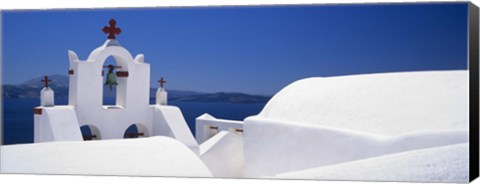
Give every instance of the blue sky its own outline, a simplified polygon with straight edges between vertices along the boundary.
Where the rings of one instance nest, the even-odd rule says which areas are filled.
[[[122,32],[116,39],[134,55],[141,53],[145,54],[145,61],[151,64],[151,87],[159,86],[154,82],[163,76],[167,80],[166,89],[192,90],[206,92],[241,92],[255,94],[273,94],[288,84],[299,79],[316,76],[333,76],[384,72],[467,69],[467,3],[439,3],[433,4],[333,5],[311,6],[302,5],[292,6],[222,7],[118,9],[86,10],[71,10],[5,11],[3,15],[3,84],[17,84],[32,78],[49,74],[67,74],[68,68],[67,50],[71,49],[77,53],[81,59],[86,59],[91,51],[102,44],[108,37],[100,30],[108,24],[109,18],[115,18]]]

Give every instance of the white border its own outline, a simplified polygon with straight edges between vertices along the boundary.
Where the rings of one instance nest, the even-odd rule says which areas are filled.
[[[166,0],[162,1],[148,0],[137,0],[133,1],[129,0],[66,0],[62,1],[56,0],[11,0],[9,1],[3,1],[0,6],[0,9],[10,10],[15,9],[55,9],[76,8],[74,9],[83,8],[103,8],[108,7],[112,8],[129,7],[157,7],[180,6],[216,6],[225,5],[229,6],[234,5],[261,5],[282,4],[286,5],[297,4],[329,4],[362,3],[377,3],[381,2],[385,3],[397,3],[420,2],[464,2],[466,1],[444,0],[433,0],[429,1],[421,0],[385,0],[381,1],[373,0],[337,0],[333,1],[323,0],[205,0],[201,1],[191,0]],[[480,0],[473,0],[474,3],[478,5]]]

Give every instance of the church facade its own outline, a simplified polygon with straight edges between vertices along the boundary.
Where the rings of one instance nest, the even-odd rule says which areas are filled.
[[[120,33],[119,28],[115,27],[115,22],[112,18],[109,26],[103,29],[109,36],[105,43],[92,51],[86,60],[80,60],[74,51],[68,50],[69,65],[69,97],[67,106],[55,106],[53,89],[47,86],[42,90],[41,95],[42,106],[34,108],[34,142],[65,141],[72,141],[118,139],[133,137],[146,137],[161,135],[177,138],[194,150],[198,150],[196,142],[186,123],[180,110],[176,107],[167,105],[167,91],[163,88],[164,79],[160,80],[161,86],[157,89],[156,104],[149,104],[150,98],[150,64],[145,62],[143,54],[139,54],[134,57],[128,50],[121,46],[114,36]],[[116,89],[115,105],[103,105],[104,85],[114,85]],[[87,126],[91,130],[91,135],[82,135],[79,127]],[[130,126],[136,126],[139,132],[134,135],[125,133]],[[112,56],[117,65],[105,65],[106,60]],[[104,75],[108,75],[106,83],[104,81]]]

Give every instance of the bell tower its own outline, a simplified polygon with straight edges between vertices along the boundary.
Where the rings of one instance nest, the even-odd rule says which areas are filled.
[[[80,126],[85,125],[89,125],[97,127],[102,135],[102,139],[117,138],[123,138],[124,132],[130,125],[135,124],[146,127],[151,127],[151,114],[149,108],[150,86],[150,65],[144,62],[144,56],[140,53],[134,58],[128,50],[121,46],[117,39],[117,35],[122,32],[116,25],[116,21],[113,19],[109,21],[109,26],[106,26],[101,30],[109,36],[104,44],[92,51],[86,60],[80,60],[74,51],[68,51],[70,63],[69,74],[69,105],[74,106],[77,112]],[[114,105],[103,105],[103,87],[107,85],[106,91],[111,87],[116,87],[116,101]],[[105,65],[105,61],[111,57],[115,60],[115,65]],[[151,135],[150,130],[146,130],[145,135]],[[104,82],[104,76],[106,76],[106,80]]]
[[[112,19],[107,26],[101,30],[108,35],[104,44],[93,50],[85,60],[81,60],[74,51],[68,50],[69,64],[69,84],[68,105],[61,105],[53,106],[53,91],[49,92],[48,77],[44,80],[46,88],[42,95],[42,106],[34,108],[34,128],[35,142],[100,140],[109,139],[137,138],[153,136],[167,136],[182,142],[195,153],[199,155],[199,147],[183,116],[182,112],[177,106],[167,106],[167,92],[164,87],[165,81],[163,77],[159,80],[160,86],[157,91],[157,103],[150,105],[150,64],[144,62],[144,54],[138,54],[134,58],[127,49],[121,46],[116,37],[122,31],[116,25],[116,21]],[[116,88],[116,103],[112,105],[103,105],[103,94],[104,86],[108,86],[104,90],[110,90],[110,86]],[[107,58],[114,58],[114,64],[106,64]]]

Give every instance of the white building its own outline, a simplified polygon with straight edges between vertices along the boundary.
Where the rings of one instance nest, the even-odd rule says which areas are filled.
[[[93,134],[87,137],[95,140],[116,139],[123,139],[128,126],[136,125],[139,134],[133,136],[147,137],[160,135],[172,137],[182,142],[198,153],[198,146],[185,121],[179,109],[172,106],[166,106],[166,91],[162,86],[157,93],[157,104],[149,105],[150,87],[150,64],[144,62],[144,55],[138,54],[134,58],[130,52],[119,44],[116,39],[108,39],[104,44],[92,51],[86,60],[80,60],[76,53],[70,50],[68,52],[70,66],[69,71],[69,97],[67,106],[54,106],[52,93],[50,88],[45,88],[41,93],[41,103],[49,101],[48,105],[36,107],[34,111],[34,139],[35,143],[54,141],[83,141],[79,126],[88,126]],[[118,84],[116,88],[116,105],[103,105],[103,97],[104,75],[107,75],[104,64],[108,57],[113,57],[116,62],[116,76]]]
[[[275,95],[258,115],[249,117],[242,121],[221,120],[205,114],[196,119],[196,140],[192,135],[179,108],[166,105],[166,91],[163,87],[157,91],[157,104],[149,105],[150,64],[144,62],[144,57],[140,54],[134,57],[114,39],[108,39],[103,45],[93,50],[86,60],[81,60],[73,51],[69,51],[70,69],[69,106],[55,106],[51,89],[42,90],[42,106],[35,108],[35,144],[1,146],[1,171],[5,173],[42,173],[65,174],[181,176],[311,179],[446,182],[468,182],[468,71],[440,71],[375,74],[303,79],[290,84]],[[102,105],[103,66],[107,57],[113,57],[119,67],[116,105]],[[125,131],[132,123],[136,125],[146,138],[138,139],[123,139]],[[97,141],[83,141],[79,128],[85,125],[90,126]]]
[[[450,152],[459,153],[455,157],[439,159],[432,163],[434,158],[440,158],[444,147],[455,145],[468,145],[469,102],[468,97],[468,71],[431,71],[372,74],[332,77],[314,77],[297,81],[289,85],[276,94],[258,115],[249,117],[244,120],[244,177],[272,177],[284,173],[293,173],[279,176],[283,178],[298,178],[306,173],[294,173],[300,171],[312,174],[309,178],[335,180],[354,178],[396,181],[422,181],[439,182],[443,180],[453,182],[465,182],[468,178],[468,151],[462,146],[451,148]],[[404,160],[388,160],[394,163],[401,163],[406,165],[391,164],[391,166],[381,165],[391,171],[396,170],[411,170],[402,177],[397,177],[396,172],[388,173],[369,173],[367,168],[335,175],[323,175],[321,171],[307,172],[310,169],[326,167],[395,154],[420,151],[426,149],[437,149],[430,152],[423,152],[422,158],[433,158],[422,163],[412,157],[421,156],[413,152]],[[407,162],[411,159],[417,162]],[[374,167],[375,163],[368,166]]]

